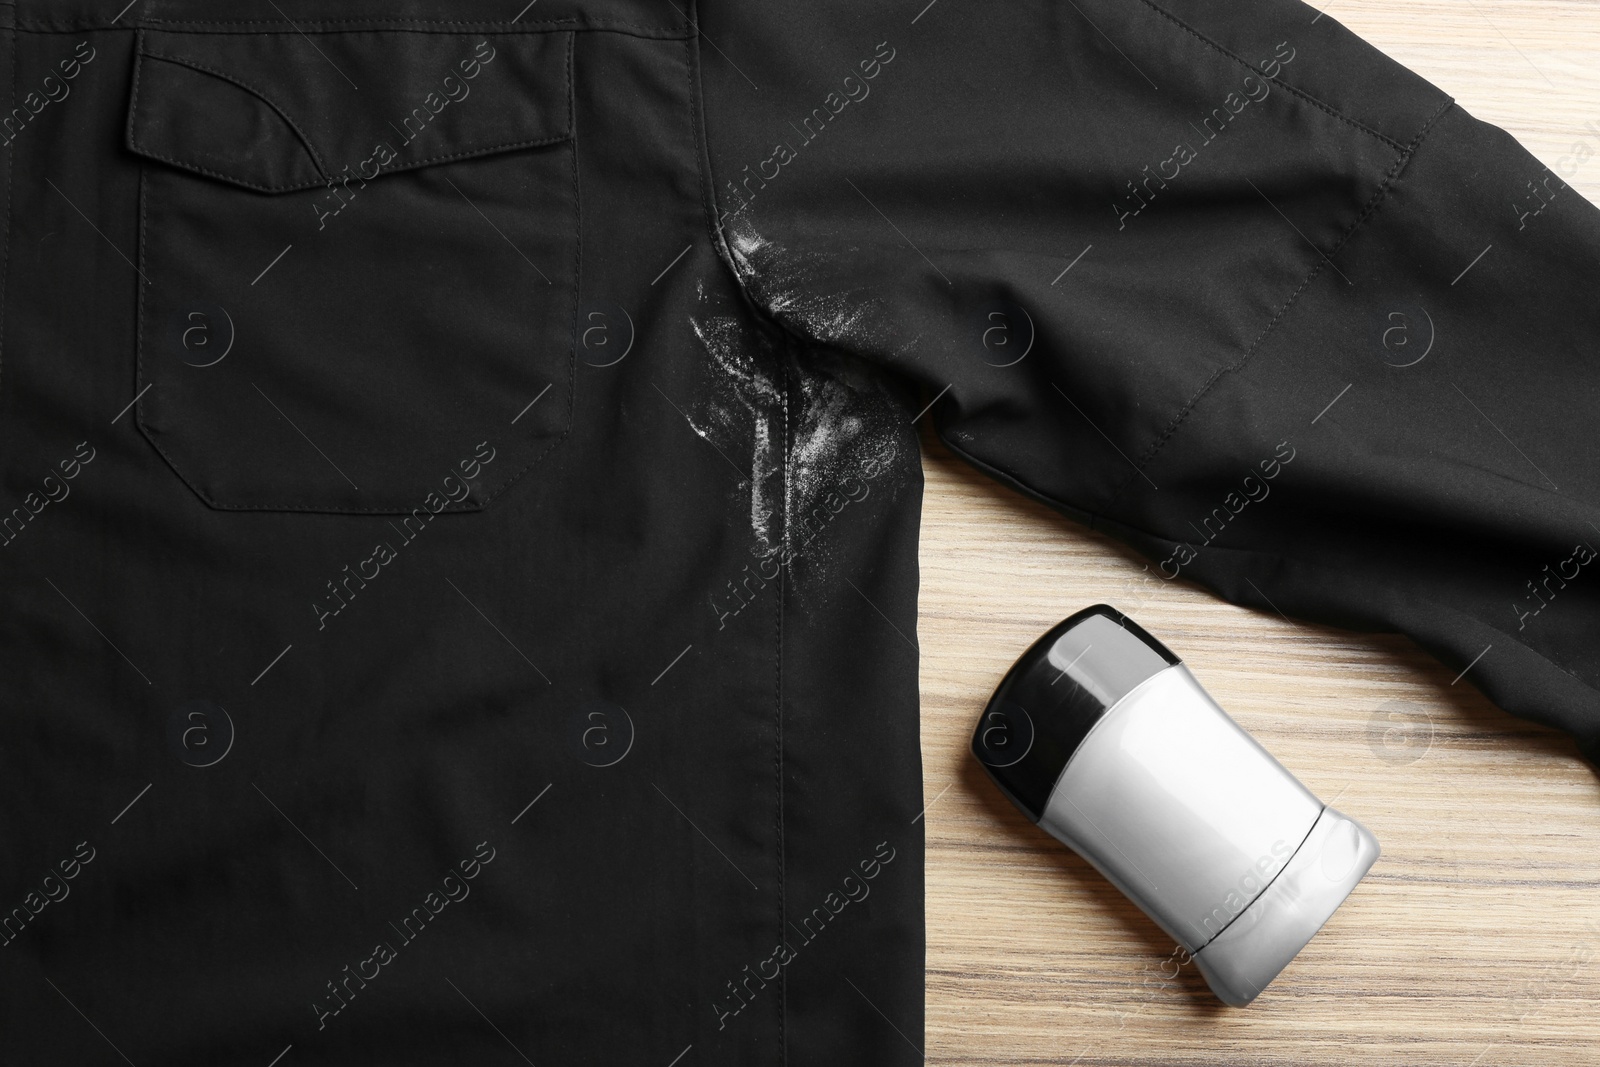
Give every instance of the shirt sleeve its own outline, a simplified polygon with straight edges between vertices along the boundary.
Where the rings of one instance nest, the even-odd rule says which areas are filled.
[[[939,1],[866,10],[841,4],[701,5],[704,101],[716,242],[755,306],[805,351],[841,351],[917,382],[940,439],[978,469],[1147,554],[1156,580],[1193,579],[1235,602],[1343,627],[1404,632],[1511,713],[1567,730],[1600,762],[1600,520],[1595,415],[1600,397],[1600,212],[1515,142],[1314,9],[1290,0],[1073,0],[995,5]],[[1579,167],[1600,144],[1600,131],[1570,160]]]

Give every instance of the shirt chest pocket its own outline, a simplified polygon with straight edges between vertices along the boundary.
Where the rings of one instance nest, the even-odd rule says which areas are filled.
[[[127,127],[127,146],[142,158],[136,384],[139,429],[181,479],[213,508],[406,514],[430,499],[434,510],[479,510],[536,464],[566,434],[571,418],[579,226],[571,109],[571,33],[501,34],[382,32],[205,34],[145,32],[140,35]]]

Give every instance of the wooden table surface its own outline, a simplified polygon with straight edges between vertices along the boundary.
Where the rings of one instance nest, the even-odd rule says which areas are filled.
[[[1188,583],[1138,583],[1144,561],[1115,543],[987,481],[927,438],[920,617],[922,737],[927,818],[927,1060],[950,1064],[1404,1064],[1473,1067],[1600,1064],[1600,781],[1564,736],[1510,717],[1402,637],[1353,634],[1235,607]],[[1306,949],[1252,1007],[1230,1010],[1212,998],[1192,964],[1178,968],[1170,940],[1089,866],[1011,810],[967,752],[968,737],[984,702],[1015,655],[1061,617],[1100,600],[1122,607],[1178,651],[1217,700],[1314,792],[1370,827],[1385,849],[1379,863]],[[1586,0],[1334,0],[1326,13],[1441,87],[1475,116],[1506,128],[1551,168],[1582,138],[1600,151],[1600,79],[1600,1]],[[1567,181],[1592,201],[1600,203],[1600,152]]]

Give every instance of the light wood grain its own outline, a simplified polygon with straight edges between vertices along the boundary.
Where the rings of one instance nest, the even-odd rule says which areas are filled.
[[[919,631],[928,860],[927,1059],[944,1064],[1409,1064],[1483,1067],[1600,1064],[1600,781],[1565,737],[1507,716],[1402,637],[1348,634],[1231,606],[1193,585],[1139,582],[1143,561],[1119,545],[992,484],[927,439]],[[966,751],[971,727],[998,678],[1026,645],[1063,616],[1099,600],[1121,605],[1180,652],[1216,699],[1316,793],[1367,824],[1382,842],[1384,857],[1306,950],[1251,1008],[1227,1009],[1212,998],[1191,964],[1174,973],[1171,941],[1085,863],[1026,822],[1000,798]],[[1327,13],[1443,88],[1476,116],[1507,128],[1551,168],[1583,138],[1600,153],[1600,80],[1600,3],[1481,0],[1334,0]],[[1600,154],[1565,180],[1600,203]]]

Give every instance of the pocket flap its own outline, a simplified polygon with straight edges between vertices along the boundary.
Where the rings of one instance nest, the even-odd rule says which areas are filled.
[[[126,143],[134,153],[260,192],[278,193],[356,179],[369,182],[386,173],[565,140],[571,132],[571,32],[545,32],[498,50],[490,36],[401,32],[282,33],[202,35],[141,31],[129,111]]]

